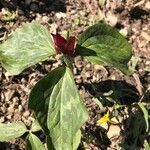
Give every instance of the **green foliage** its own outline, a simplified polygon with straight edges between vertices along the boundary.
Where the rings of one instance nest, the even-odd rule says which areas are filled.
[[[30,133],[27,138],[26,143],[26,150],[45,150],[45,149],[42,143],[38,137],[31,133]]]
[[[48,132],[47,123],[47,119],[49,103],[49,94],[51,94],[52,90],[54,87],[58,82],[64,74],[65,72],[64,68],[62,66],[61,68],[57,68],[49,73],[49,74],[42,79],[35,85],[30,94],[29,101],[29,103],[28,104],[30,109],[34,110],[34,112],[39,122],[46,134],[50,134]]]
[[[100,6],[104,6],[106,2],[106,0],[98,0]]]
[[[30,131],[31,129],[31,132],[35,132],[41,130],[41,126],[39,124],[37,120],[36,120],[32,123],[31,127]]]
[[[149,121],[150,121],[148,117],[146,117],[150,114],[148,114],[149,108],[143,105],[145,104],[141,103],[138,103],[139,107],[135,106],[137,107],[135,112],[130,113],[129,116],[126,121],[125,126],[124,136],[125,138],[123,142],[120,145],[125,149],[133,150],[134,149],[140,149],[141,146],[143,146],[148,149],[148,141],[146,141],[150,138],[148,138],[150,130],[149,125]],[[140,106],[140,110],[139,108]],[[141,111],[142,109],[142,113]]]
[[[150,141],[148,144],[147,140],[145,140],[144,145],[145,150],[150,150]]]
[[[52,40],[51,37],[46,29],[42,25],[35,23],[29,23],[27,24],[26,24],[20,29],[13,33],[13,35],[6,41],[2,44],[0,46],[0,63],[1,61],[3,67],[7,70],[10,75],[16,75],[20,73],[25,69],[41,61],[48,59],[49,57],[50,56],[55,54],[54,45]]]
[[[68,68],[61,67],[54,70],[36,84],[31,93],[29,100],[29,108],[33,110],[45,132],[45,134],[49,135],[49,133],[52,139],[52,143],[54,144],[55,149],[62,149],[74,150],[73,146],[76,141],[76,136],[80,137],[77,133],[83,124],[87,119],[87,113],[85,107],[82,102],[76,87],[74,81],[72,74],[69,68]]]
[[[28,131],[26,127],[23,122],[19,122],[17,123],[7,123],[9,124],[0,123],[0,139],[1,143],[3,141],[8,141],[21,136],[26,132]]]
[[[81,137],[81,133],[80,129],[88,118],[88,114],[75,84],[72,72],[72,58],[74,54],[74,49],[76,50],[76,54],[78,54],[97,64],[112,65],[119,69],[123,72],[127,74],[131,72],[128,68],[128,63],[132,54],[131,47],[121,34],[116,29],[104,24],[98,24],[89,28],[84,32],[83,32],[78,41],[76,49],[74,47],[76,38],[72,36],[65,39],[60,34],[53,35],[53,40],[48,32],[43,26],[36,23],[28,23],[18,30],[6,41],[0,45],[0,61],[9,74],[16,75],[20,73],[25,69],[41,61],[48,59],[50,55],[55,55],[56,52],[62,54],[63,65],[51,71],[34,86],[30,94],[29,101],[29,107],[34,113],[36,121],[32,123],[26,142],[27,142],[26,146],[27,150],[43,150],[44,147],[41,141],[32,133],[41,130],[45,133],[47,149],[50,150],[76,150],[79,145]],[[9,125],[0,124],[0,141],[8,140],[23,135],[27,130],[23,123],[19,123],[17,124],[13,123]]]
[[[75,136],[73,140],[73,150],[77,150],[78,147],[80,143],[81,137],[81,131],[79,129]]]
[[[46,136],[46,140],[47,148],[49,150],[55,150],[50,136]]]
[[[93,63],[97,64],[112,65],[119,69],[124,73],[129,74],[131,73],[128,68],[127,64],[131,58],[132,54],[132,50],[131,47],[126,40],[117,30],[113,28],[108,25],[102,24],[96,24],[96,25],[89,27],[86,31],[82,33],[78,41],[78,45],[76,51],[76,53],[84,57]]]
[[[150,125],[149,127],[150,119],[150,109],[149,104],[142,102],[141,101],[147,101],[146,91],[142,97],[140,97],[140,101],[141,102],[134,102],[139,100],[139,96],[137,94],[136,90],[127,84],[126,85],[127,86],[121,86],[120,87],[121,83],[120,82],[116,84],[114,83],[119,81],[110,81],[114,84],[105,83],[107,82],[105,80],[103,84],[99,83],[97,89],[94,87],[95,93],[97,93],[100,95],[94,94],[97,95],[94,99],[95,103],[100,107],[100,111],[102,114],[107,111],[105,110],[109,110],[108,107],[111,107],[111,112],[110,116],[116,119],[118,123],[122,123],[123,121],[123,126],[121,134],[123,138],[120,144],[118,145],[122,147],[121,149],[134,150],[139,149],[139,150],[143,148],[144,146],[144,150],[148,150],[149,146],[149,142]],[[122,116],[127,119],[119,121]],[[103,118],[107,115],[105,115],[98,122],[102,121],[106,118]],[[125,113],[124,109],[125,111],[126,109],[127,113]],[[124,83],[121,85],[125,85],[125,83]],[[107,93],[105,93],[106,91],[107,89]]]
[[[145,107],[143,103],[139,103],[139,107],[140,107],[144,115],[144,117],[146,124],[146,130],[148,133],[149,127],[149,116],[148,111]]]

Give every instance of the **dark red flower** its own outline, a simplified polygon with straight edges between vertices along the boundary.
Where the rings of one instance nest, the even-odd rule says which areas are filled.
[[[53,33],[52,35],[54,40],[55,46],[57,53],[62,53],[67,54],[72,56],[74,54],[75,50],[75,46],[76,38],[74,36],[70,36],[68,40],[67,40],[59,34],[54,35]]]

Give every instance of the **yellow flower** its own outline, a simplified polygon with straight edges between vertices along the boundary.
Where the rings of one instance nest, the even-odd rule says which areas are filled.
[[[110,122],[111,120],[110,121],[109,111],[107,111],[107,113],[101,118],[97,121],[99,124],[102,124]]]

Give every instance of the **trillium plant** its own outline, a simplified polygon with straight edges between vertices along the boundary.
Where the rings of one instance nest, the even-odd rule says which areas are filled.
[[[72,69],[73,58],[78,55],[79,55],[94,64],[113,66],[126,74],[130,74],[128,63],[132,55],[131,47],[123,36],[114,28],[108,25],[101,23],[92,26],[88,28],[77,38],[68,34],[65,38],[59,34],[49,34],[45,27],[37,23],[27,23],[21,28],[14,32],[12,36],[0,45],[0,60],[1,64],[7,71],[11,75],[18,75],[27,68],[41,61],[50,59],[50,56],[61,54],[62,65],[51,71],[34,86],[30,94],[28,105],[29,109],[33,111],[36,120],[28,129],[25,124],[22,122],[6,124],[0,123],[0,141],[6,141],[20,136],[27,132],[28,134],[26,138],[26,148],[34,150],[42,150],[46,149],[51,150],[76,150],[80,144],[81,136],[81,128],[88,118],[88,113],[81,97],[75,84]],[[42,141],[33,133],[41,129],[45,135],[46,141]]]

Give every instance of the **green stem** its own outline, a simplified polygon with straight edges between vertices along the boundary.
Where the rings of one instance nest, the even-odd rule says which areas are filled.
[[[72,57],[64,54],[62,57],[62,59],[65,65],[70,68],[73,73],[73,68],[72,61],[73,63]]]

